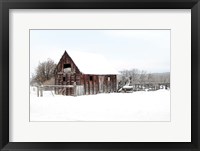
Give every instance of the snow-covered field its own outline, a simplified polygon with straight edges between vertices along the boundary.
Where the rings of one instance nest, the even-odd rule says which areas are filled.
[[[30,107],[30,120],[33,121],[170,121],[170,90],[160,90],[156,91],[143,92],[145,91],[129,93],[115,93],[105,94],[89,95],[79,96],[75,97],[71,96],[52,95],[51,91],[44,92],[44,97],[37,97],[33,91],[31,92]]]

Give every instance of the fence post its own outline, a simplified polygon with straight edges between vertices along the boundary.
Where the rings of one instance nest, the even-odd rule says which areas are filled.
[[[40,89],[40,95],[42,98],[43,94],[43,86],[41,86]]]
[[[39,86],[37,86],[37,97],[39,97]]]

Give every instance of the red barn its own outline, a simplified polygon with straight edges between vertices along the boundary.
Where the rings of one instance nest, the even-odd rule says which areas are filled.
[[[65,51],[58,64],[55,70],[55,85],[59,87],[55,87],[55,93],[57,94],[68,95],[87,95],[101,93],[105,93],[116,92],[117,90],[117,71],[113,69],[103,56],[95,54],[79,52],[68,52],[68,53]]]

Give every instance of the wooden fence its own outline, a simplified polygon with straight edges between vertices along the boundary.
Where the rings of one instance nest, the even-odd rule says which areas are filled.
[[[48,90],[53,91],[57,88],[73,88],[74,92],[74,96],[77,96],[84,95],[84,87],[83,85],[79,85],[73,84],[75,85],[45,85],[37,86],[37,96],[39,97],[43,97],[43,91]],[[53,96],[53,93],[52,94]]]

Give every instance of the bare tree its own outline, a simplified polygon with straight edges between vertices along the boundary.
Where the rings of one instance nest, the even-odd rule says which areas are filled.
[[[138,83],[140,75],[140,71],[137,69],[133,69],[131,70],[130,71],[130,75],[131,85],[136,84]]]
[[[147,79],[147,72],[143,70],[142,70],[140,74],[139,80],[140,84],[144,84]]]
[[[56,65],[53,60],[49,59],[46,59],[48,60],[41,63],[39,63],[35,71],[35,73],[32,79],[33,80],[38,83],[41,84],[45,83],[43,82],[50,80],[53,76],[54,78],[54,72]]]
[[[147,83],[150,83],[148,84],[153,83],[154,83],[155,79],[153,75],[154,74],[149,73],[148,75],[147,73]]]

